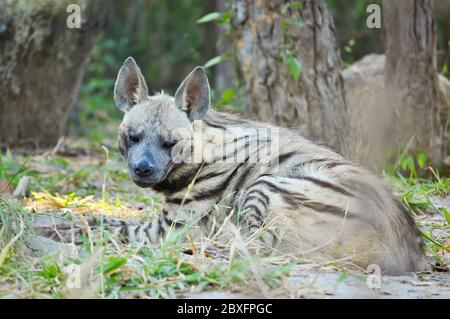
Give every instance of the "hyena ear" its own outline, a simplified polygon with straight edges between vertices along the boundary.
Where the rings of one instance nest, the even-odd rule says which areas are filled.
[[[128,57],[124,62],[118,74],[114,89],[114,98],[118,108],[125,112],[129,111],[134,105],[144,101],[148,96],[148,89],[143,76],[133,57]]]
[[[210,89],[207,76],[202,66],[198,66],[190,73],[177,90],[175,96],[175,105],[180,109],[186,113],[191,122],[198,120],[203,118],[207,112],[210,105]]]

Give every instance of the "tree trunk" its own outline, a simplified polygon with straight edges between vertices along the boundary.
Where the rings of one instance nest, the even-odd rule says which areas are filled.
[[[327,144],[345,155],[349,155],[350,141],[346,136],[349,129],[342,76],[340,71],[341,59],[337,44],[333,19],[323,0],[314,1],[308,0],[292,1],[237,0],[233,2],[235,38],[234,44],[236,49],[238,67],[246,87],[248,101],[246,101],[247,108],[261,120],[273,122],[284,126],[299,128],[312,140]],[[301,75],[297,75],[301,65]]]
[[[385,82],[387,103],[394,111],[394,128],[393,132],[394,140],[398,146],[403,147],[408,141],[413,153],[424,149],[434,164],[440,163],[445,153],[446,144],[443,139],[443,122],[447,119],[442,117],[446,107],[443,96],[439,90],[436,61],[436,43],[435,22],[433,16],[433,0],[398,0],[394,1],[387,0],[383,2],[383,10],[386,38]]]
[[[6,1],[0,0],[0,80],[2,84],[0,88],[0,143],[12,146],[28,142],[32,142],[44,147],[54,145],[65,130],[69,113],[74,103],[86,65],[94,47],[96,38],[103,23],[103,1],[66,1],[56,0],[34,1],[28,0]],[[68,3],[79,3],[81,7],[81,29],[68,29],[66,22],[67,18],[71,13],[66,12]]]
[[[214,57],[216,53],[216,44],[217,38],[218,28],[216,24],[211,23],[211,24],[204,25],[204,48],[205,46],[204,54],[208,60]],[[209,13],[218,11],[218,0],[203,0],[203,6],[205,15]]]
[[[392,118],[393,111],[391,106],[383,102],[386,94],[384,70],[385,68],[385,55],[369,54],[353,64],[342,72],[345,84],[346,97],[347,107],[350,115],[349,119],[352,124],[352,129],[353,147],[352,152],[354,155],[353,160],[363,165],[376,171],[381,171],[381,169],[386,167],[386,152],[392,144],[392,137],[388,135],[392,132],[392,126],[396,123],[393,123]],[[450,101],[450,81],[444,76],[439,74],[438,78],[440,90],[446,100]]]
[[[232,59],[228,58],[215,66],[214,79],[214,86],[217,96],[219,96],[228,88],[233,87],[233,81],[236,77]],[[227,32],[228,32],[229,27],[226,27],[218,25],[217,30],[219,35],[217,45],[216,52],[216,56],[221,55],[225,53],[229,53],[233,51],[232,40]],[[230,1],[224,0],[217,0],[217,12],[223,13],[229,10],[228,5]]]

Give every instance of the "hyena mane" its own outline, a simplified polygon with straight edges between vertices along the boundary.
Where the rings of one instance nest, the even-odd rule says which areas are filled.
[[[239,226],[242,236],[259,241],[268,251],[302,257],[322,262],[345,260],[365,269],[370,264],[377,264],[383,273],[395,274],[422,269],[423,248],[420,234],[411,216],[376,177],[328,148],[312,143],[296,131],[250,120],[213,110],[210,106],[209,84],[204,70],[199,66],[182,82],[174,97],[164,94],[149,96],[145,80],[133,59],[128,58],[119,72],[114,92],[117,106],[126,113],[119,129],[119,148],[129,167],[131,178],[139,187],[149,187],[165,196],[166,206],[156,220],[143,224],[112,221],[108,223],[129,240],[145,240],[151,243],[158,243],[172,230],[196,219],[202,236],[210,234],[227,219]]]

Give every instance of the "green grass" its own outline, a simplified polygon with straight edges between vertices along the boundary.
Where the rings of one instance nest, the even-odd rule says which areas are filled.
[[[388,174],[385,176],[397,196],[407,208],[412,215],[416,216],[416,221],[422,233],[425,244],[426,254],[431,262],[438,266],[444,265],[448,265],[449,261],[450,243],[450,218],[448,204],[444,205],[437,205],[450,196],[450,178],[447,176],[441,176],[443,173],[427,165],[427,159],[425,154],[421,153],[414,157],[403,152],[392,166],[388,168]],[[436,220],[435,216],[442,216]]]
[[[180,240],[185,234],[186,230],[178,230],[171,233],[160,247],[127,245],[114,243],[107,239],[112,235],[105,231],[101,231],[91,238],[87,238],[75,256],[61,258],[59,252],[45,256],[28,255],[25,248],[27,239],[33,232],[30,228],[14,241],[16,231],[12,231],[23,225],[26,212],[20,211],[20,204],[3,198],[0,204],[0,215],[2,226],[0,241],[4,258],[0,260],[0,296],[16,297],[55,298],[99,297],[110,298],[131,297],[174,298],[184,293],[192,293],[209,289],[234,290],[247,286],[253,277],[250,264],[257,262],[241,257],[230,258],[230,256],[219,258],[207,257],[200,251],[193,255],[188,255],[184,252],[193,245]],[[261,275],[265,283],[271,287],[275,287],[290,268],[285,265],[283,267],[267,264]],[[80,268],[82,288],[73,290],[66,288],[71,276],[64,269],[75,266]]]
[[[158,247],[141,247],[136,244],[120,244],[106,231],[100,231],[92,237],[86,237],[85,242],[77,251],[77,255],[64,257],[57,251],[48,255],[34,255],[27,247],[34,233],[30,225],[32,215],[25,210],[25,201],[14,200],[3,194],[0,198],[0,296],[42,298],[102,297],[107,298],[132,297],[173,298],[185,293],[216,289],[232,291],[246,289],[255,275],[251,265],[263,263],[226,249],[221,251],[220,257],[206,257],[195,244],[197,254],[189,255],[184,252],[194,247],[192,243],[181,240],[187,230],[175,231]],[[30,157],[18,156],[8,153],[0,158],[3,179],[11,179],[16,175],[14,185],[23,175],[30,176],[30,191],[44,191],[54,194],[58,194],[67,209],[74,208],[71,202],[76,196],[84,197],[94,195],[100,202],[104,196],[105,202],[114,205],[128,205],[135,202],[147,207],[142,212],[143,219],[154,217],[155,211],[161,203],[161,198],[131,185],[126,170],[125,164],[121,162],[117,150],[112,149],[107,159],[105,153],[89,150],[90,154],[83,159],[44,154]],[[266,262],[258,275],[268,287],[276,287],[289,270],[289,263],[279,266]],[[83,288],[79,290],[67,290],[67,284],[70,280],[70,276],[65,269],[75,264],[90,278],[83,283]],[[55,216],[61,213],[55,211]],[[15,173],[20,169],[20,174]]]
[[[94,196],[94,200],[107,206],[124,207],[145,207],[141,212],[141,220],[153,219],[163,200],[150,191],[135,187],[129,180],[126,166],[115,147],[115,135],[107,129],[103,132],[96,126],[101,143],[90,139],[88,132],[82,139],[68,139],[62,144],[83,150],[77,157],[49,152],[29,156],[7,153],[0,156],[0,178],[16,186],[21,177],[27,175],[30,179],[28,200],[15,200],[4,194],[0,196],[0,297],[23,298],[70,298],[89,297],[112,298],[134,297],[147,298],[173,298],[196,292],[215,290],[257,294],[280,291],[283,281],[298,261],[290,259],[277,264],[269,257],[250,257],[237,247],[223,247],[213,241],[193,242],[183,240],[192,227],[171,232],[168,238],[159,246],[117,243],[116,238],[103,229],[86,237],[84,243],[71,254],[63,255],[57,251],[39,255],[27,248],[35,233],[30,225],[32,214],[25,209],[27,201],[34,197],[30,192],[47,192],[58,197],[64,202],[62,209],[77,210],[72,201],[77,197]],[[448,211],[435,205],[434,199],[449,197],[450,182],[448,177],[441,176],[434,170],[416,166],[414,174],[407,170],[409,166],[398,161],[395,169],[385,176],[392,186],[396,194],[415,217],[425,237],[427,254],[437,265],[445,265],[450,233]],[[82,289],[68,289],[71,279],[69,268],[80,267]],[[342,273],[337,283],[345,281],[351,273],[337,263],[333,269]],[[217,256],[206,255],[201,249],[207,246],[216,249]],[[438,214],[442,216],[442,221],[437,222],[429,218]],[[54,211],[55,216],[62,214],[59,209]],[[192,255],[186,254],[188,250],[197,252]]]
[[[420,212],[431,209],[436,209],[434,208],[430,199],[432,197],[445,197],[450,195],[450,178],[446,177],[441,177],[435,173],[433,177],[425,179],[425,178],[412,177],[406,178],[399,174],[395,176],[389,176],[390,183],[391,183],[398,196],[402,201],[411,211]]]

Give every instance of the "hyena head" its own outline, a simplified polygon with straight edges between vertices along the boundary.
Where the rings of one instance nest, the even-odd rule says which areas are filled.
[[[181,128],[188,128],[192,126],[193,121],[203,118],[207,113],[210,103],[210,90],[207,77],[202,67],[195,68],[180,85],[174,97],[169,96],[162,93],[152,96],[148,96],[148,89],[144,78],[139,68],[133,58],[129,57],[125,61],[118,74],[114,90],[114,96],[117,107],[125,113],[123,120],[119,128],[119,148],[122,154],[127,161],[130,174],[134,182],[141,187],[149,187],[164,180],[169,175],[175,164],[172,158],[172,148],[179,142],[174,131]]]

